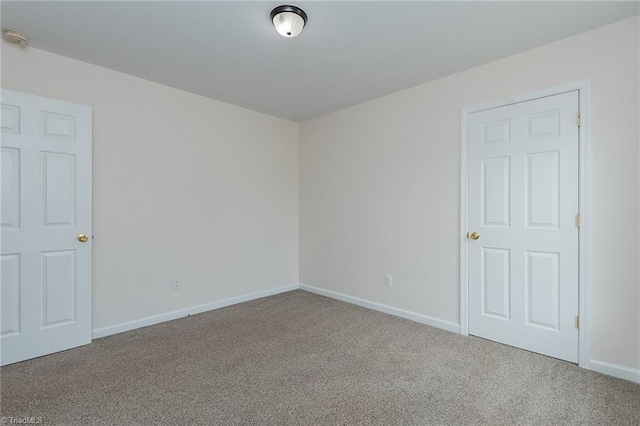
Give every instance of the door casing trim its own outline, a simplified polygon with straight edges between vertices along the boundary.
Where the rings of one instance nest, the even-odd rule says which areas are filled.
[[[460,232],[459,236],[460,252],[460,335],[468,335],[468,308],[469,304],[468,285],[468,240],[466,236],[468,228],[468,116],[472,113],[574,91],[579,91],[579,111],[581,118],[579,133],[579,211],[581,215],[581,225],[579,231],[579,312],[580,318],[578,362],[580,367],[590,369],[591,349],[589,308],[590,304],[590,278],[592,274],[592,258],[591,254],[593,213],[592,202],[592,159],[591,136],[591,79],[584,79],[526,93],[463,108],[461,114],[460,199]]]

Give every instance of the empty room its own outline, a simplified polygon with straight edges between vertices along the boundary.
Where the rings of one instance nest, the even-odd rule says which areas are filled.
[[[489,425],[640,424],[640,1],[199,1],[0,1],[1,38],[0,422],[4,424],[97,425]]]

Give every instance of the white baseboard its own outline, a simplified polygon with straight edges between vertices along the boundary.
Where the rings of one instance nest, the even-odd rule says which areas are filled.
[[[95,339],[140,328],[180,318],[189,315],[193,315],[237,304],[282,293],[298,289],[299,285],[296,283],[262,291],[209,303],[152,316],[111,326],[94,329],[92,333],[92,338]]]
[[[193,315],[225,307],[298,289],[367,308],[435,327],[458,333],[460,329],[458,324],[378,303],[300,283],[296,283],[271,289],[187,308],[182,309],[110,326],[94,329],[91,337],[95,339],[112,335],[184,317],[188,315]]]
[[[92,338],[96,339],[160,323],[233,305],[290,291],[298,289],[330,298],[403,318],[459,334],[460,330],[459,324],[420,314],[332,291],[300,283],[296,283],[262,291],[165,313],[111,326],[95,329],[92,333]],[[634,382],[640,384],[640,369],[628,367],[592,359],[588,368],[596,372]]]
[[[460,330],[459,324],[408,311],[401,309],[355,297],[336,292],[315,287],[301,283],[298,287],[302,290],[327,297],[363,307],[403,318],[420,323],[453,332],[459,334]]]
[[[592,359],[590,362],[590,369],[597,372],[619,378],[634,382],[640,384],[640,369],[628,367],[620,365],[597,360]]]

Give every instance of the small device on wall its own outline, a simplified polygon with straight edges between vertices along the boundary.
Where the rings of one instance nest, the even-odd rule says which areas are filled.
[[[8,29],[3,30],[3,38],[9,42],[17,44],[24,48],[28,43],[28,36],[22,32]]]

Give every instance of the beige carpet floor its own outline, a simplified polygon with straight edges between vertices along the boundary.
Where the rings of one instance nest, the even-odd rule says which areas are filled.
[[[472,337],[466,337],[304,292],[295,291],[100,339],[87,346],[1,368],[1,415],[18,417],[41,416],[45,424],[70,425],[197,425],[204,424],[289,425],[419,425],[530,424],[534,425],[601,424],[640,425],[640,385],[591,372],[565,362]]]

